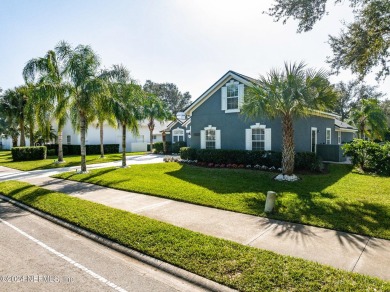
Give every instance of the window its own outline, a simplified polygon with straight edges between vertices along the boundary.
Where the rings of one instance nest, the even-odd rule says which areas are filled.
[[[253,129],[252,130],[252,150],[264,150],[265,148],[265,130],[262,128],[255,128]]]
[[[215,149],[215,130],[213,129],[208,129],[210,130],[206,130],[206,149]]]
[[[338,135],[338,143],[340,146],[341,142],[341,133],[339,130]]]
[[[210,124],[209,126],[200,131],[200,143],[201,149],[221,149],[221,131],[216,129],[216,127],[212,127]]]
[[[71,136],[69,135],[67,135],[67,144],[70,145],[71,145]]]
[[[238,84],[230,84],[232,85],[227,85],[227,110],[238,109]]]
[[[313,127],[311,129],[311,152],[312,152],[316,153],[317,137],[317,128]]]
[[[331,128],[326,128],[326,144],[331,144]]]
[[[260,125],[260,123],[256,123],[255,125],[250,126],[250,128],[245,130],[245,140],[246,138],[245,145],[246,143],[245,148],[247,150],[253,150],[270,151],[271,149],[271,128],[266,128],[266,126],[264,125]]]
[[[157,135],[152,135],[153,140],[157,139]]]
[[[244,95],[244,84],[240,84],[239,82],[232,79],[232,80],[228,82],[225,86],[221,88],[221,109],[227,113],[235,113],[240,111],[241,104],[243,103]]]
[[[173,143],[181,141],[184,141],[184,129],[174,129],[172,132],[172,141]]]

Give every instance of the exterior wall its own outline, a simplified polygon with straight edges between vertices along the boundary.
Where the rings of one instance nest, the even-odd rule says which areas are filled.
[[[282,139],[281,120],[277,119],[271,120],[265,117],[260,117],[254,120],[249,120],[239,113],[225,113],[221,108],[221,89],[219,89],[206,100],[197,108],[193,112],[191,118],[191,147],[197,148],[201,148],[200,141],[200,131],[210,125],[221,131],[221,149],[245,149],[245,129],[249,129],[251,125],[259,123],[267,128],[271,128],[271,151],[282,151]],[[298,152],[311,151],[311,127],[316,127],[318,132],[317,135],[317,144],[326,144],[326,128],[332,128],[331,143],[337,145],[337,136],[333,134],[334,124],[334,119],[316,116],[310,116],[305,118],[301,118],[294,120],[294,130],[295,150]]]
[[[12,147],[12,141],[11,137],[7,137],[9,138],[1,138],[0,141],[0,150],[10,150]],[[26,146],[30,146],[30,143],[29,138],[26,137],[25,139],[26,143]],[[18,137],[18,147],[20,143],[20,137]]]
[[[341,140],[342,144],[352,141],[355,137],[356,139],[356,133],[350,132],[342,132],[341,135]]]
[[[139,131],[138,136],[131,131],[127,131],[126,136],[126,151],[130,152],[147,151],[147,146],[150,142],[150,133],[149,129],[147,125],[147,121],[142,121],[139,125]],[[122,132],[121,127],[115,128],[112,127],[107,124],[104,124],[104,144],[119,144],[119,150],[122,151],[121,142],[122,144]],[[91,123],[88,129],[86,137],[86,144],[95,145],[100,143],[100,131],[99,127],[96,127],[96,123]],[[71,138],[71,144],[76,145],[80,145],[80,134],[75,132],[72,128],[70,122],[67,122],[63,130],[63,143],[67,145],[67,136],[69,135]],[[156,122],[155,128],[152,134],[156,136],[155,142],[162,141],[162,135],[160,131],[167,126],[167,122],[163,123]]]

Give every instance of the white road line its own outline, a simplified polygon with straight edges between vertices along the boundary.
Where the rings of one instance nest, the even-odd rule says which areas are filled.
[[[32,241],[36,243],[50,252],[63,259],[74,266],[88,274],[94,278],[99,280],[99,281],[116,290],[117,291],[123,292],[127,292],[128,291],[115,284],[109,281],[105,278],[101,276],[89,269],[61,253],[50,247],[39,240],[28,234],[10,223],[0,218],[0,221],[18,232]]]

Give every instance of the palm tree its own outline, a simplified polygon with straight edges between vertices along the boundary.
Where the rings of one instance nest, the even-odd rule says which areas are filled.
[[[247,89],[245,96],[245,102],[243,106],[243,113],[250,118],[256,118],[262,115],[266,115],[270,118],[281,118],[282,124],[283,147],[282,152],[282,172],[286,175],[292,175],[294,170],[294,157],[295,153],[293,121],[295,117],[304,116],[310,114],[311,109],[323,109],[336,98],[336,94],[327,79],[327,73],[322,70],[316,71],[312,69],[306,69],[306,64],[302,63],[284,64],[284,72],[276,69],[270,71],[266,76],[262,76]]]
[[[51,117],[55,117],[58,128],[57,130],[58,148],[58,156],[57,163],[64,163],[63,152],[63,138],[62,131],[67,119],[67,112],[69,100],[67,92],[68,85],[65,79],[64,73],[64,69],[62,65],[63,58],[60,57],[60,53],[58,47],[57,49],[48,51],[44,57],[31,59],[26,65],[23,70],[23,75],[26,82],[30,83],[34,83],[37,89],[37,96],[36,100],[37,108],[37,121],[41,132],[45,132],[50,131],[51,124],[50,123]]]
[[[358,134],[359,138],[363,139],[367,136],[374,139],[377,138],[383,138],[384,135],[387,129],[387,121],[385,113],[380,104],[378,100],[374,98],[370,98],[368,99],[364,99],[360,101],[358,106],[352,109],[351,119],[358,129]]]
[[[23,86],[13,88],[6,90],[2,96],[0,101],[1,105],[2,111],[5,115],[7,121],[9,125],[14,125],[14,129],[16,124],[18,129],[20,139],[19,145],[22,147],[26,146],[25,136],[25,132],[26,126],[25,128],[26,118],[26,107],[28,98],[27,95],[27,89]]]
[[[5,95],[5,92],[4,95],[0,95],[0,134],[6,138],[10,136],[12,139],[12,147],[16,147],[18,143],[17,143],[19,135],[17,115],[16,117],[15,113],[16,113],[10,105],[9,100],[9,94]]]
[[[88,126],[95,118],[94,114],[95,112],[94,108],[98,97],[105,89],[105,84],[102,79],[98,78],[98,69],[100,65],[100,59],[90,46],[79,45],[73,49],[67,42],[62,42],[56,47],[56,51],[64,63],[64,73],[69,78],[69,82],[70,114],[71,121],[74,128],[80,130],[81,164],[81,173],[87,172],[86,163],[86,148],[85,139]]]
[[[127,167],[126,158],[126,135],[127,129],[131,130],[134,134],[138,134],[138,127],[139,121],[143,118],[142,113],[142,100],[143,92],[140,85],[136,84],[134,80],[130,79],[127,69],[122,66],[114,66],[114,69],[109,73],[112,79],[116,81],[111,83],[110,87],[112,96],[112,108],[115,117],[122,130],[122,167]]]
[[[155,122],[156,120],[160,122],[168,120],[172,118],[172,114],[165,103],[159,98],[154,95],[149,93],[144,99],[143,106],[143,113],[148,121],[148,128],[150,132],[150,151],[153,151],[153,133],[155,126]]]

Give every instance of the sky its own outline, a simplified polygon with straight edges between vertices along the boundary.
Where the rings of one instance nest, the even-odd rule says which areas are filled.
[[[291,19],[285,26],[262,12],[272,6],[273,1],[263,0],[243,0],[237,1],[223,0],[85,0],[1,0],[0,11],[0,88],[6,89],[23,84],[22,69],[30,59],[44,56],[47,51],[54,48],[59,41],[64,40],[74,46],[79,44],[90,45],[101,58],[102,68],[108,68],[115,64],[122,64],[130,70],[132,76],[142,84],[148,79],[157,82],[174,82],[182,92],[189,91],[194,100],[229,70],[256,78],[267,73],[273,68],[282,68],[284,61],[304,61],[308,67],[330,69],[325,61],[327,56],[331,56],[331,49],[327,43],[328,35],[338,35],[342,26],[341,20],[353,21],[353,14],[347,4],[333,6],[333,1],[329,1],[329,15],[315,25],[311,32],[296,34],[297,23]],[[332,82],[349,81],[355,77],[346,71],[339,75],[330,77]],[[390,99],[390,78],[379,84],[379,90],[386,93]],[[368,76],[366,84],[377,85],[374,76]]]

